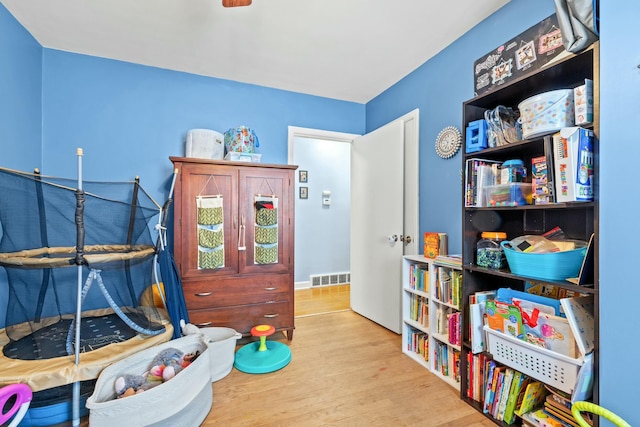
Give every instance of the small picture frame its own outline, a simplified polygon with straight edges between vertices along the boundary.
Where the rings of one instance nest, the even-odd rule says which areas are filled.
[[[555,29],[547,34],[541,36],[539,40],[539,48],[538,50],[540,54],[546,53],[554,50],[563,46],[563,40],[561,32],[559,29]]]
[[[512,57],[507,60],[503,60],[498,64],[492,68],[492,84],[500,83],[501,85],[507,77],[511,77],[513,68]]]
[[[533,41],[528,41],[530,42],[524,44],[517,50],[515,55],[516,59],[517,69],[520,70],[524,68],[528,65],[536,61],[535,45]]]
[[[302,199],[308,199],[308,187],[299,187],[299,198]]]
[[[299,173],[299,182],[302,183],[307,183],[308,181],[308,171],[304,170],[300,170]]]

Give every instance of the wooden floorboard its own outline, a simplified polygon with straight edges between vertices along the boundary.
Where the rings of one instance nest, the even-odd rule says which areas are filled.
[[[297,317],[320,314],[337,311],[346,310],[350,309],[350,284],[326,286],[302,289],[295,290],[295,314]]]
[[[370,426],[473,427],[494,427],[493,423],[459,399],[457,391],[433,375],[401,352],[402,337],[349,310],[349,284],[296,291],[296,315],[294,339],[289,343],[281,332],[269,338],[289,345],[293,357],[289,365],[278,371],[266,374],[247,374],[233,369],[229,375],[213,384],[213,406],[202,426],[303,427],[343,426],[348,427]],[[85,417],[80,426],[86,427],[89,421]],[[243,339],[238,341],[239,347],[249,341]]]
[[[494,424],[458,398],[459,393],[401,353],[401,337],[351,311],[340,311],[332,313],[298,318],[293,341],[289,343],[282,337],[274,337],[289,345],[292,352],[292,360],[288,366],[276,372],[265,374],[247,374],[234,369],[228,376],[213,384],[213,406],[203,426],[449,426],[494,426]]]

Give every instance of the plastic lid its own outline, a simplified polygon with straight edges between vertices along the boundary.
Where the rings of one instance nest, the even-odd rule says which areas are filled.
[[[524,166],[524,162],[522,160],[516,159],[512,159],[514,160],[509,160],[504,162],[502,166],[503,167],[509,167],[520,166]]]
[[[507,238],[507,236],[505,232],[482,232],[480,236],[484,239],[499,239],[503,240]]]

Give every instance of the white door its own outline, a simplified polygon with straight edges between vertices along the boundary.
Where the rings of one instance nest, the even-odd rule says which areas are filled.
[[[397,333],[401,333],[401,270],[404,242],[400,240],[404,233],[404,120],[399,119],[355,140],[352,145],[351,162],[351,276],[350,297],[352,310]]]

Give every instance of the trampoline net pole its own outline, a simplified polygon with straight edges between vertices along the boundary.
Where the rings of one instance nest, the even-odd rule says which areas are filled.
[[[82,258],[84,247],[84,222],[83,218],[84,196],[82,189],[82,149],[78,148],[77,152],[78,162],[78,187],[76,203],[76,213],[75,217],[76,221],[77,239],[76,251],[77,277],[76,315],[75,330],[75,365],[78,366],[80,362],[80,331],[82,303],[81,295],[82,293]],[[72,410],[72,423],[73,427],[78,427],[80,424],[80,380],[73,383]]]

